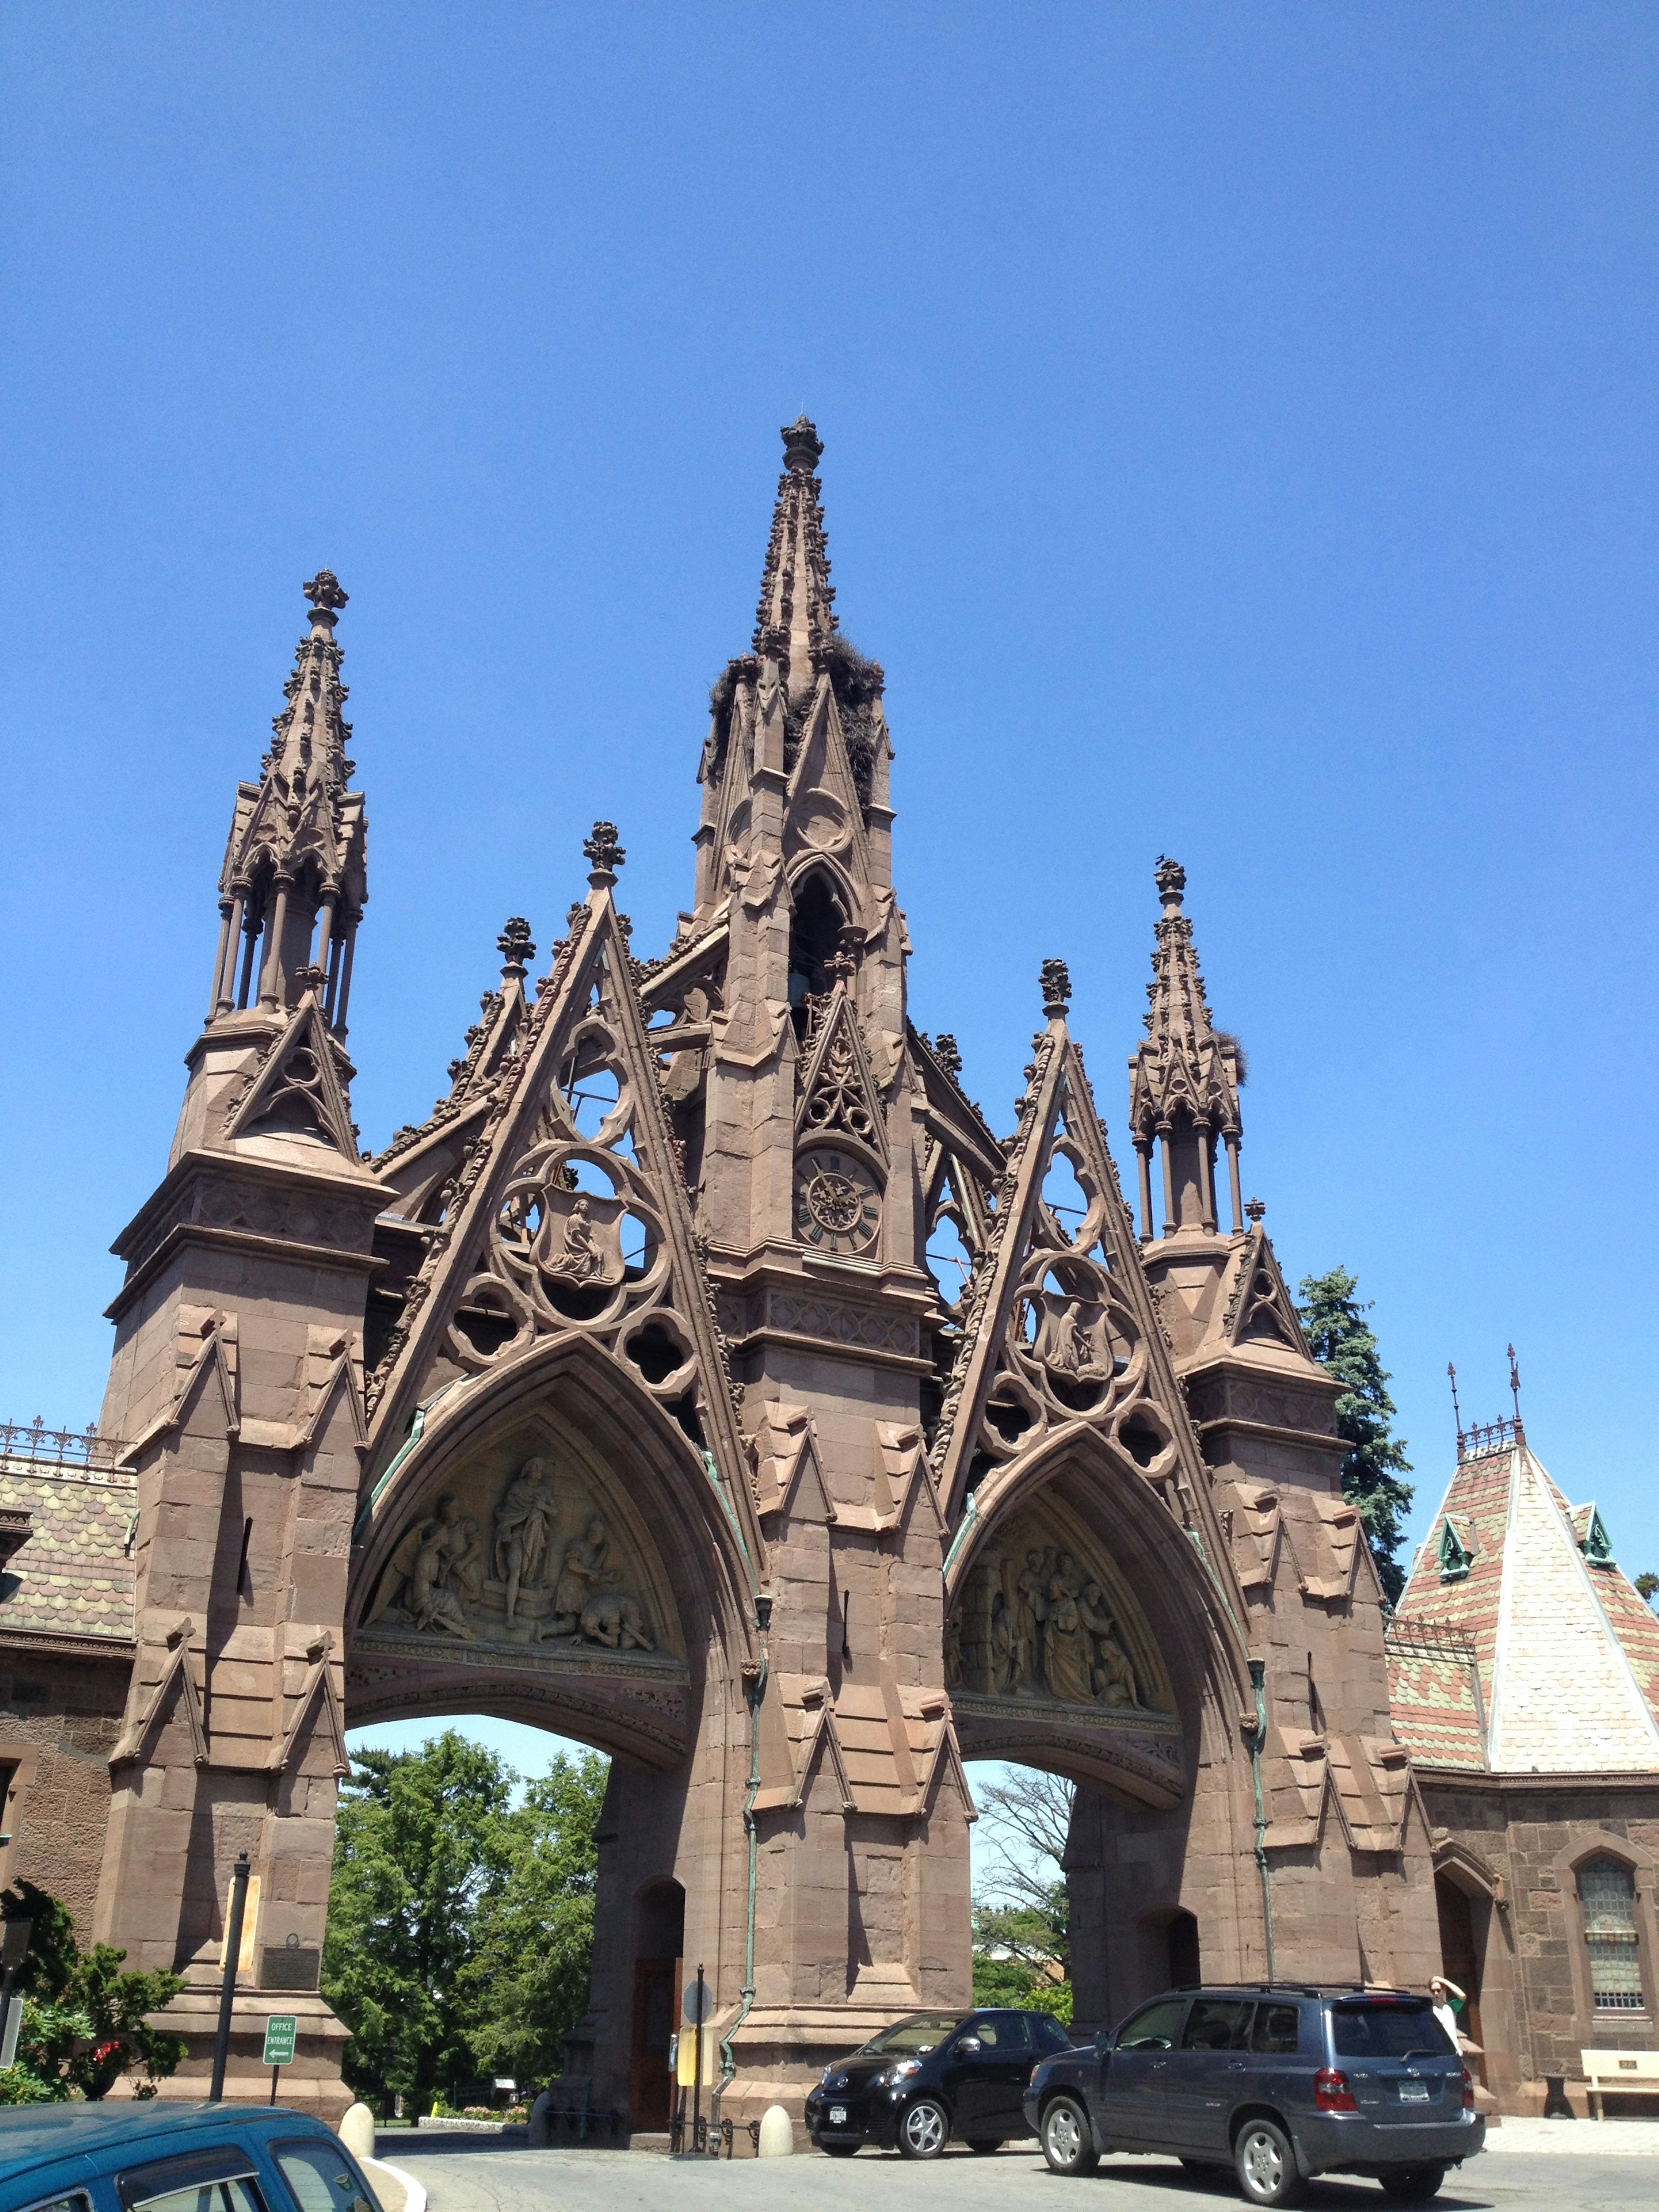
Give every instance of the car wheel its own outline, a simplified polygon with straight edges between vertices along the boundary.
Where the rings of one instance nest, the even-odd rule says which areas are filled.
[[[1437,2193],[1444,2179],[1445,2168],[1435,2166],[1395,2168],[1383,2172],[1381,2177],[1382,2188],[1390,2197],[1405,2202],[1426,2203]]]
[[[975,2154],[983,2156],[992,2154],[999,2151],[1002,2144],[1002,2139],[969,2138],[969,2148]]]
[[[1291,2207],[1300,2202],[1305,2190],[1287,2134],[1276,2124],[1262,2118],[1245,2121],[1235,2142],[1235,2165],[1239,2188],[1248,2203],[1267,2207]]]
[[[951,2134],[948,2116],[941,2105],[930,2098],[918,2098],[906,2108],[898,2128],[898,2147],[902,2156],[913,2160],[932,2160],[940,2155]]]
[[[851,2157],[856,2154],[860,2146],[854,2142],[824,2142],[818,2146],[825,2154],[833,2157],[843,2158]]]
[[[1070,2097],[1058,2096],[1050,2102],[1042,2116],[1040,2139],[1045,2160],[1052,2172],[1067,2177],[1091,2173],[1098,2165],[1100,2153],[1095,2143],[1086,2112],[1079,2104]]]

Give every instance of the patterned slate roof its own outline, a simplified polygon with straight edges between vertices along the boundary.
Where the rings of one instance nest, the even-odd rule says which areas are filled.
[[[1427,1542],[1419,1548],[1388,1637],[1394,1717],[1397,1731],[1425,1763],[1504,1771],[1659,1771],[1659,1622],[1616,1565],[1585,1556],[1595,1508],[1570,1506],[1514,1425],[1506,1423],[1459,1462]],[[1461,1655],[1447,1640],[1467,1640]]]
[[[1480,1771],[1486,1770],[1484,1692],[1474,1647],[1456,1650],[1407,1623],[1391,1627],[1387,1640],[1390,1701],[1395,1730],[1418,1759],[1436,1765]]]
[[[0,1457],[0,1510],[25,1510],[31,1516],[31,1534],[0,1572],[0,1635],[18,1632],[130,1643],[134,1634],[134,1565],[128,1550],[129,1530],[137,1508],[137,1480],[130,1474],[45,1468],[21,1456]]]

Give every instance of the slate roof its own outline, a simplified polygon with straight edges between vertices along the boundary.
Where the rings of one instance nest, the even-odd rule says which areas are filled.
[[[1500,1772],[1659,1771],[1659,1622],[1616,1565],[1585,1555],[1595,1508],[1571,1507],[1532,1452],[1518,1424],[1504,1423],[1465,1445],[1428,1541],[1420,1547],[1388,1635],[1391,1703],[1396,1731],[1419,1760],[1434,1765]]]
[[[136,1478],[127,1474],[44,1466],[23,1455],[0,1455],[0,1511],[26,1511],[30,1516],[30,1534],[0,1571],[0,1638],[15,1634],[108,1640],[113,1647],[130,1647],[134,1635],[134,1565],[129,1551],[129,1534],[137,1505]]]

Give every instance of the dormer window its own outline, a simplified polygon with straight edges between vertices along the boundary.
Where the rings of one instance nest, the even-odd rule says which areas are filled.
[[[1588,1563],[1595,1567],[1611,1568],[1616,1564],[1607,1533],[1597,1510],[1592,1505],[1589,1514],[1589,1525],[1583,1540],[1583,1550]]]
[[[1473,1558],[1473,1548],[1465,1542],[1451,1518],[1448,1516],[1443,1522],[1438,1549],[1438,1565],[1441,1582],[1447,1583],[1465,1578],[1469,1572]]]
[[[3,1574],[15,1553],[27,1542],[32,1531],[32,1515],[28,1510],[13,1507],[0,1508],[0,1574]],[[0,1598],[8,1593],[0,1589]]]

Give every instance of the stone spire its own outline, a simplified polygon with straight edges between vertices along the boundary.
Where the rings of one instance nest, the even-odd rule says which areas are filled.
[[[837,852],[854,877],[874,888],[890,885],[890,739],[883,705],[884,671],[858,651],[841,631],[835,614],[817,465],[824,446],[805,415],[781,430],[785,463],[775,503],[750,652],[730,660],[710,693],[711,720],[697,775],[703,793],[695,907],[685,926],[704,927],[736,882],[751,903],[783,865],[786,817],[801,843]]]
[[[780,482],[761,588],[752,647],[758,659],[774,662],[793,702],[807,696],[823,670],[828,640],[836,629],[821,503],[822,485],[814,471],[824,448],[813,424],[803,414],[781,430],[786,466]]]
[[[240,785],[220,882],[221,929],[209,1022],[246,1011],[283,1015],[297,1002],[307,986],[320,991],[332,1028],[343,1036],[355,933],[366,896],[363,795],[346,788],[355,764],[345,755],[351,729],[342,715],[347,692],[338,678],[342,653],[332,635],[348,596],[326,568],[302,587],[312,610],[308,632],[301,639],[258,785]]]
[[[1160,856],[1155,877],[1163,907],[1156,930],[1146,1036],[1130,1060],[1130,1126],[1139,1161],[1143,1240],[1152,1235],[1151,1164],[1154,1145],[1161,1140],[1164,1163],[1163,1233],[1218,1230],[1214,1172],[1216,1141],[1220,1139],[1227,1152],[1234,1233],[1244,1227],[1237,1167],[1241,1126],[1237,1094],[1245,1075],[1237,1040],[1214,1029],[1188,921],[1182,910],[1186,872],[1173,860]]]

